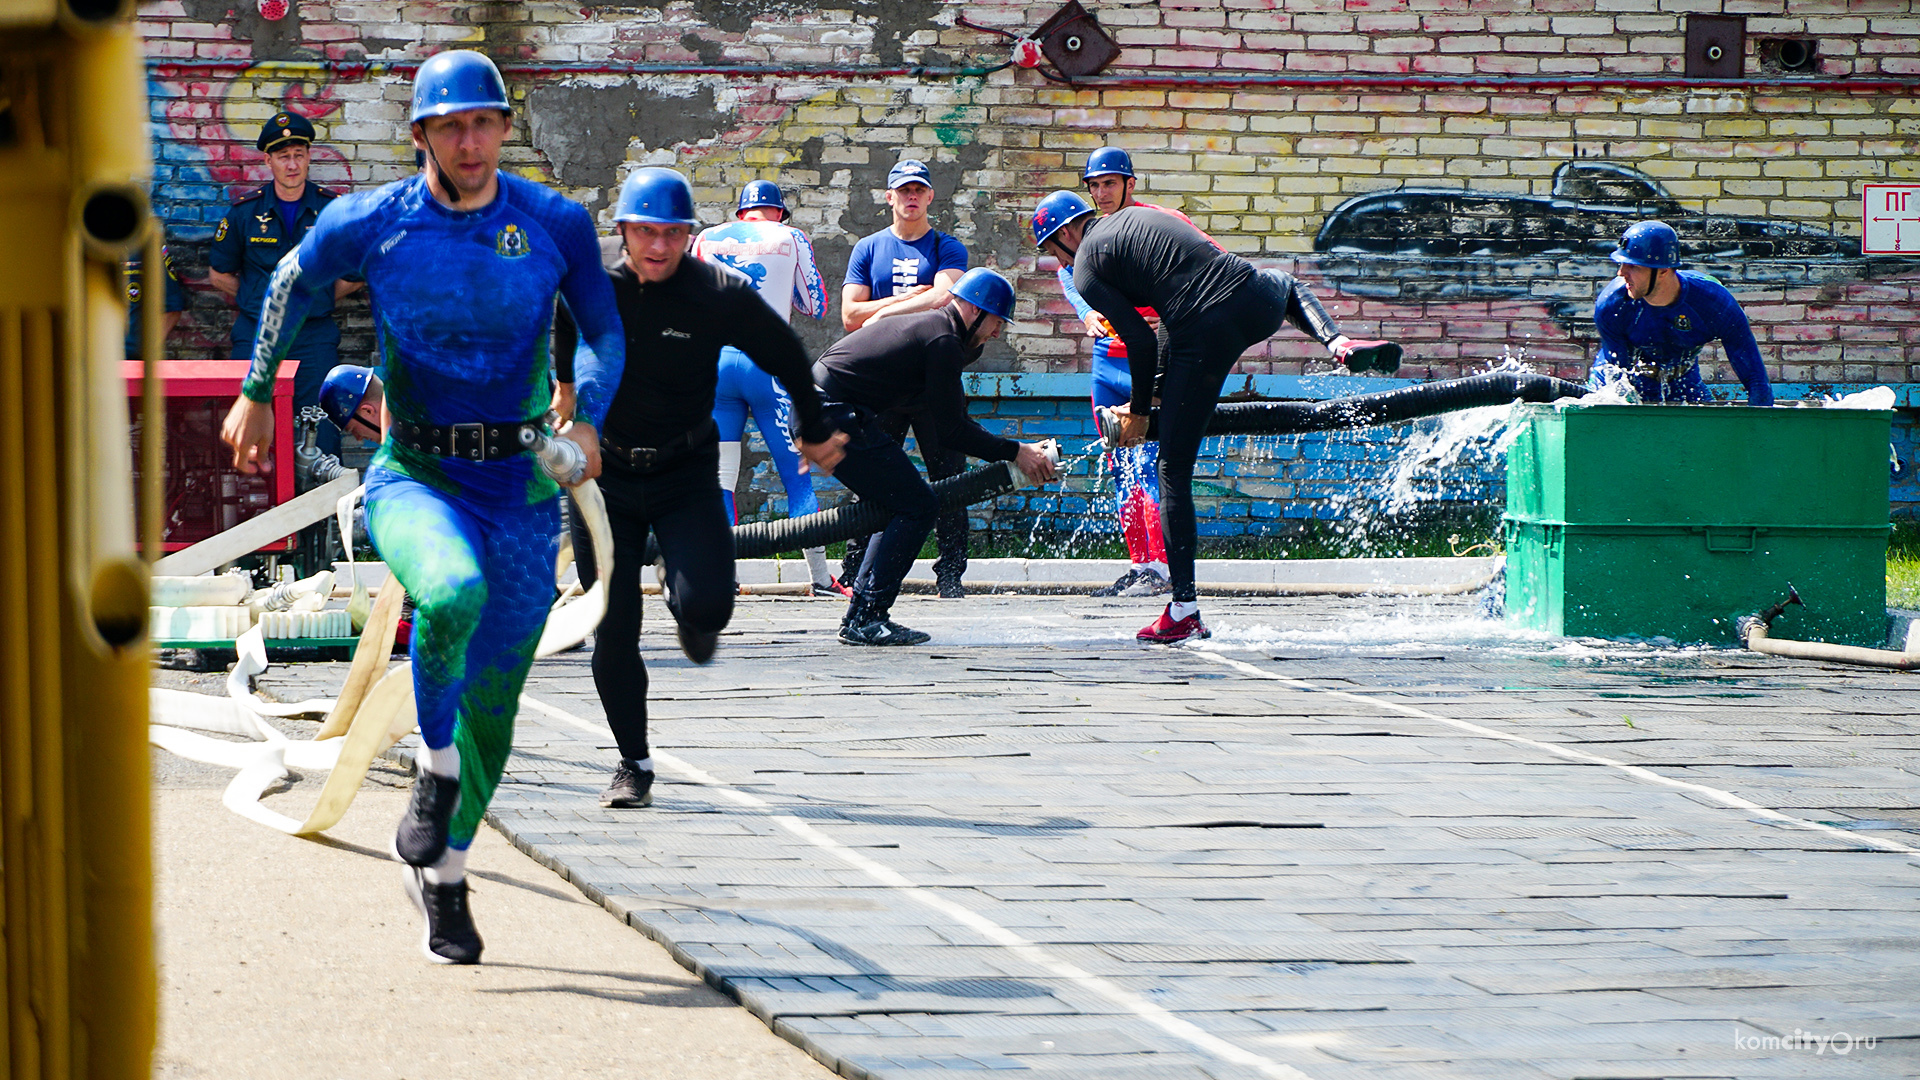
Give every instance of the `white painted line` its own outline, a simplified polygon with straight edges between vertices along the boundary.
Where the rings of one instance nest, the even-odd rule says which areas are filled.
[[[1822,833],[1895,853],[1920,856],[1920,848],[1795,817],[1710,786],[1667,777],[1649,769],[1582,750],[1532,739],[1373,697],[1324,688],[1299,680],[1273,673],[1252,664],[1207,651],[1183,650],[1259,678],[1279,682],[1300,690],[1328,695],[1384,710],[1448,725],[1484,737],[1522,745],[1565,759],[1613,768],[1642,781],[1698,794],[1723,805],[1806,830]]]
[[[963,925],[1029,963],[1101,997],[1169,1035],[1222,1060],[1258,1070],[1262,1075],[1280,1080],[1311,1080],[1302,1072],[1219,1038],[1124,988],[1061,959],[984,916],[920,886],[898,872],[838,842],[791,815],[781,814],[760,798],[732,788],[690,763],[655,749],[653,760],[730,802],[763,813],[778,825],[904,896]],[[523,705],[599,738],[608,734],[604,726],[592,723],[523,693]]]

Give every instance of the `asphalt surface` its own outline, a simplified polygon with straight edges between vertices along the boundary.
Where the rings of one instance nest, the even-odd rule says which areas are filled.
[[[221,806],[220,795],[233,773],[154,750],[161,1027],[154,1076],[170,1080],[444,1078],[625,1078],[654,1075],[733,1080],[791,1080],[831,1075],[576,890],[487,829],[478,837],[472,858],[473,903],[487,946],[482,967],[430,965],[419,951],[421,920],[400,889],[398,865],[386,852],[412,782],[405,768],[378,761],[346,819],[323,840],[297,840],[245,821]],[[310,806],[322,777],[306,775],[268,802],[289,815]],[[221,693],[221,677],[161,671],[158,684]],[[315,725],[292,721],[283,726],[308,738]]]
[[[695,668],[678,655],[663,608],[649,599],[646,639],[661,778],[651,810],[604,811],[594,801],[615,760],[582,650],[537,665],[493,819],[506,836],[843,1075],[907,1078],[986,1070],[1078,1077],[1896,1077],[1920,1075],[1920,735],[1910,677],[1713,650],[1527,638],[1474,617],[1472,600],[1278,599],[1206,602],[1216,638],[1198,647],[1149,648],[1131,641],[1157,603],[1054,597],[903,599],[894,617],[935,636],[924,649],[852,649],[832,642],[839,605],[792,598],[744,598],[715,664]],[[276,668],[260,684],[281,699],[324,693],[343,665]],[[523,921],[492,918],[476,899],[491,951],[529,932]],[[373,933],[365,907],[338,905],[344,939]]]

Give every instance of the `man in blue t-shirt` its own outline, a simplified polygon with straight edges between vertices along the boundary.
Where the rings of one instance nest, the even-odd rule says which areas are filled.
[[[1749,405],[1767,407],[1774,403],[1769,379],[1747,318],[1729,291],[1709,275],[1679,269],[1679,245],[1674,229],[1659,221],[1642,221],[1628,228],[1612,258],[1620,266],[1619,275],[1602,291],[1595,304],[1594,317],[1602,344],[1592,366],[1592,382],[1597,386],[1625,376],[1643,402],[1711,402],[1697,359],[1704,345],[1718,339],[1729,363],[1747,390]]]
[[[852,252],[842,292],[842,320],[845,330],[855,331],[875,319],[937,309],[949,303],[951,288],[967,269],[968,251],[954,236],[932,228],[928,215],[935,196],[928,167],[920,160],[902,159],[889,171],[886,199],[892,213],[889,227],[862,238]],[[910,425],[932,481],[957,475],[965,466],[965,454],[941,447],[937,426],[923,411],[890,413],[879,420],[882,427],[903,442]],[[964,508],[943,513],[936,523],[939,555],[934,568],[940,596],[950,598],[965,596],[962,580],[967,564],[967,517]],[[840,580],[852,581],[865,554],[865,538],[850,541]]]

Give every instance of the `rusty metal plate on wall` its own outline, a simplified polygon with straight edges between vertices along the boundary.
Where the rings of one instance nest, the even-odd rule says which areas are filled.
[[[1689,13],[1686,24],[1685,75],[1694,78],[1740,78],[1744,73],[1745,17]]]

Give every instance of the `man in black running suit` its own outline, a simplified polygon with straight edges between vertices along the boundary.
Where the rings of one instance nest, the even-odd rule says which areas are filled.
[[[1288,324],[1327,346],[1337,356],[1367,351],[1366,359],[1385,371],[1397,366],[1400,348],[1391,342],[1355,342],[1345,336],[1306,286],[1280,270],[1258,269],[1242,258],[1216,248],[1200,230],[1172,215],[1135,205],[1094,220],[1092,207],[1075,192],[1061,190],[1044,198],[1034,212],[1035,243],[1073,269],[1074,286],[1088,304],[1105,315],[1127,348],[1132,378],[1131,402],[1111,410],[1120,421],[1123,446],[1145,438],[1150,408],[1158,396],[1162,521],[1173,599],[1159,620],[1138,632],[1139,640],[1165,643],[1210,636],[1199,616],[1194,576],[1197,530],[1191,487],[1196,458],[1226,378],[1242,353]],[[1166,341],[1164,351],[1153,330],[1136,309],[1145,307],[1159,312]]]
[[[654,773],[647,740],[647,673],[638,651],[642,606],[640,577],[647,534],[653,531],[666,567],[666,583],[682,649],[694,663],[707,663],[731,615],[736,592],[731,525],[718,482],[718,433],[712,417],[721,347],[734,346],[783,384],[792,400],[801,452],[815,469],[830,475],[846,440],[825,423],[803,344],[743,275],[687,255],[695,220],[692,190],[684,178],[669,168],[635,170],[624,182],[615,208],[625,252],[618,268],[609,270],[630,360],[606,417],[601,446],[603,469],[599,482],[606,501],[615,550],[605,616],[596,631],[593,676],[622,758],[601,805],[623,809],[650,805]],[[554,349],[561,385],[568,384],[577,336],[563,306],[557,319]],[[593,582],[596,571],[584,525],[576,513],[571,523],[583,587]]]

